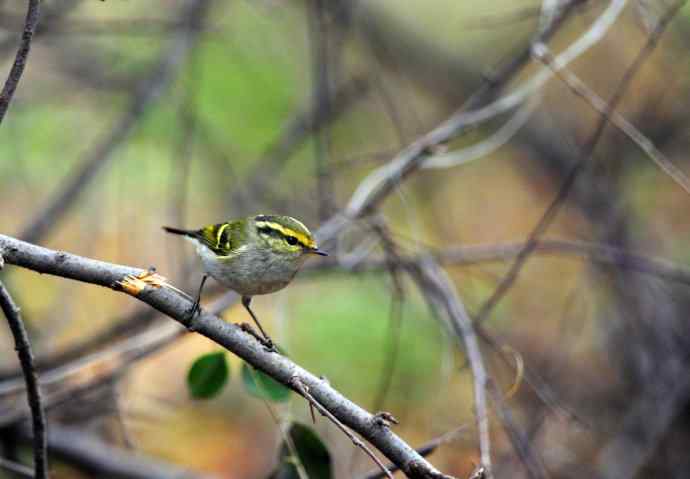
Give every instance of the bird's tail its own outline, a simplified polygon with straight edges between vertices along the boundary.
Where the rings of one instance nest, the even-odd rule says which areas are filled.
[[[166,232],[170,233],[185,236],[194,237],[197,233],[197,232],[193,230],[189,230],[181,229],[173,227],[164,226],[162,227]]]

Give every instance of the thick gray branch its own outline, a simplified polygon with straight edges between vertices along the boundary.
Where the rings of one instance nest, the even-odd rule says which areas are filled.
[[[297,379],[308,388],[310,394],[344,424],[366,439],[411,478],[434,478],[445,477],[411,447],[388,428],[380,425],[371,414],[345,397],[325,382],[279,354],[267,352],[262,345],[236,325],[226,323],[217,317],[202,311],[193,324],[194,330],[212,340],[289,387]],[[0,251],[6,263],[30,269],[38,272],[117,289],[116,283],[129,275],[141,275],[145,270],[90,259],[37,246],[8,236],[0,235]],[[190,299],[168,288],[147,286],[135,297],[186,326],[187,315],[193,303]]]

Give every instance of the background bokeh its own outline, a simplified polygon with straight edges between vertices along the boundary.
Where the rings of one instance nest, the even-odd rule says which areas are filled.
[[[195,292],[201,273],[190,245],[161,231],[162,224],[193,228],[259,212],[300,217],[313,230],[344,207],[360,181],[461,106],[503,64],[527,48],[538,29],[541,4],[533,2],[257,1],[151,0],[147,2],[46,0],[27,70],[0,130],[0,233],[101,260],[156,269],[184,291]],[[522,442],[531,446],[549,477],[688,477],[688,400],[687,279],[598,262],[594,254],[556,250],[534,253],[511,290],[483,325],[489,333],[521,355],[530,377],[506,403]],[[73,366],[61,385],[109,380],[84,394],[72,394],[51,411],[51,419],[154,459],[218,477],[268,477],[278,456],[280,424],[293,419],[311,424],[307,403],[300,399],[269,405],[247,394],[240,378],[240,360],[230,356],[231,382],[219,397],[206,401],[190,400],[185,380],[190,363],[199,355],[219,348],[199,335],[184,334],[163,347],[128,361],[108,352],[147,331],[172,326],[129,297],[105,289],[8,267],[0,274],[20,305],[38,356],[49,358],[43,369]],[[383,250],[367,221],[357,221],[326,247],[336,260],[304,272],[287,290],[253,300],[257,316],[293,359],[368,410],[385,409],[402,421],[395,431],[415,447],[460,428],[429,460],[443,472],[466,478],[478,461],[471,374],[457,340],[411,279],[402,274],[401,314],[387,269],[361,271],[351,266],[383,259]],[[513,261],[498,254],[501,244],[526,240],[594,131],[599,115],[555,77],[540,91],[536,110],[507,144],[465,165],[419,171],[403,182],[378,210],[402,255],[485,244],[493,254],[445,265],[469,313],[479,310]],[[682,273],[688,265],[689,195],[614,127],[608,128],[546,237],[601,245],[672,262]],[[687,172],[690,18],[683,7],[635,76],[617,109],[681,169]],[[671,1],[631,1],[604,39],[569,66],[589,87],[608,100]],[[314,426],[333,454],[338,477],[360,477],[374,465],[325,419],[318,418]],[[498,414],[492,408],[491,425],[496,477],[535,477],[534,471],[523,465]],[[580,1],[548,44],[556,53],[569,45],[599,17],[608,2]],[[0,2],[0,52],[9,68],[23,23],[25,2]],[[444,146],[454,152],[490,137],[511,115],[501,115]],[[46,218],[48,226],[38,233],[31,227],[73,180],[88,170],[72,203]],[[484,343],[484,358],[499,389],[508,390],[516,371]],[[1,331],[2,378],[8,382],[17,366],[11,335]],[[59,355],[125,321],[129,326],[68,359]],[[54,459],[54,477],[97,477],[69,461]],[[543,68],[532,59],[507,87],[508,92]],[[246,321],[246,313],[237,304],[222,313],[227,321]],[[5,414],[22,407],[23,401],[10,397],[0,406]],[[204,304],[221,292],[211,287]]]

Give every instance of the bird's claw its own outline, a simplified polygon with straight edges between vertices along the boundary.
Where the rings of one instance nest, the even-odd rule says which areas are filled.
[[[267,352],[278,352],[278,351],[273,341],[268,337],[264,337],[258,334],[250,324],[245,322],[238,324],[243,331],[249,334],[262,344]]]
[[[195,301],[186,318],[186,326],[189,332],[194,332],[196,329],[194,325],[194,320],[196,315],[200,313],[200,305],[198,301]]]

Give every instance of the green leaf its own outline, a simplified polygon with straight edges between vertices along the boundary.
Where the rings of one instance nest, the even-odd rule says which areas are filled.
[[[296,464],[301,464],[309,479],[331,479],[333,476],[331,459],[329,451],[314,431],[307,426],[299,423],[292,423],[288,433],[298,457],[293,456],[291,448],[283,441],[280,452],[278,465],[271,475],[269,479],[300,479]]]
[[[190,369],[187,376],[187,383],[191,396],[196,399],[208,399],[218,395],[227,382],[229,377],[229,369],[224,351],[219,351],[200,356],[195,360]]]
[[[241,374],[245,388],[250,395],[263,399],[275,402],[284,402],[288,400],[290,395],[291,390],[264,373],[252,367],[247,363],[243,363]]]

